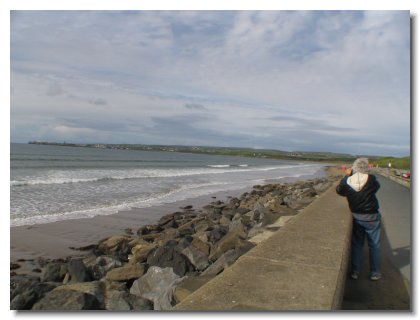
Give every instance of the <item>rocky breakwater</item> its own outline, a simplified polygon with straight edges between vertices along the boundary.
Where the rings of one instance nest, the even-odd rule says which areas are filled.
[[[128,227],[123,235],[114,235],[93,245],[78,249],[85,251],[80,257],[70,257],[66,259],[50,260],[39,258],[28,262],[34,266],[31,275],[18,273],[20,264],[27,261],[16,261],[11,264],[11,285],[10,289],[11,309],[22,310],[169,310],[191,293],[220,273],[271,233],[277,230],[289,219],[310,203],[332,184],[328,179],[317,179],[286,184],[255,185],[252,191],[237,198],[228,197],[226,202],[215,200],[197,211],[191,206],[184,207],[179,211],[164,215],[155,225],[142,226],[137,230]]]

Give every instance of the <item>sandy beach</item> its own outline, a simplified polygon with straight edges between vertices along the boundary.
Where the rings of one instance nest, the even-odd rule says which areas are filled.
[[[11,261],[15,261],[19,259],[33,259],[39,257],[54,259],[83,254],[83,251],[73,250],[69,247],[81,247],[96,243],[100,240],[115,234],[125,234],[125,228],[131,228],[134,232],[141,226],[154,223],[162,216],[169,213],[179,211],[179,208],[191,205],[195,208],[199,208],[216,199],[224,201],[230,196],[237,196],[249,190],[244,188],[243,190],[220,192],[195,198],[157,206],[145,208],[133,208],[132,210],[122,211],[115,214],[109,215],[98,216],[91,218],[68,220],[36,225],[12,227],[10,229],[11,253]]]

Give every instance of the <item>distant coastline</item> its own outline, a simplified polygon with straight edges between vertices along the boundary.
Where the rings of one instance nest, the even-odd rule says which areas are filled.
[[[238,156],[246,157],[291,160],[325,162],[353,162],[358,157],[348,154],[344,154],[325,152],[314,152],[294,151],[290,152],[277,150],[228,147],[191,146],[165,145],[130,144],[115,144],[93,143],[82,144],[80,143],[54,142],[38,141],[30,141],[29,144],[50,145],[68,147],[77,147],[92,148],[109,149],[126,150],[149,151],[171,152],[188,153],[215,155]]]

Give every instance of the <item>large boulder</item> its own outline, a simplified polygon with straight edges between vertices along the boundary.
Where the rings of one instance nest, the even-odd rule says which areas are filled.
[[[122,265],[121,261],[111,256],[100,256],[96,258],[95,263],[90,266],[89,269],[92,276],[95,280],[97,280],[101,279],[111,270],[118,267],[121,267]]]
[[[145,270],[145,269],[144,265],[138,263],[136,264],[127,264],[121,267],[115,268],[109,271],[106,275],[106,279],[110,281],[127,281],[132,279],[136,279],[140,277],[144,274]]]
[[[124,235],[114,235],[100,242],[95,250],[99,254],[111,255],[123,261],[128,261],[128,255],[132,249],[129,244],[133,239],[132,237]]]
[[[154,266],[150,267],[145,275],[139,279],[135,281],[130,289],[130,293],[141,297],[148,300],[153,301],[154,306],[154,310],[171,310],[173,306],[176,302],[173,295],[176,285],[183,279],[173,272],[172,268],[161,268]]]
[[[67,264],[65,263],[55,262],[51,262],[46,265],[42,279],[43,282],[62,282],[67,272]]]
[[[29,278],[27,281],[22,281],[15,287],[11,293],[10,310],[30,310],[35,302],[42,298],[46,293],[52,290],[58,286],[58,283],[44,282],[40,282]]]
[[[44,298],[35,303],[32,310],[48,310],[52,311],[73,310],[96,310],[100,309],[99,302],[96,297],[90,294],[85,293],[77,291],[69,290],[58,290],[54,289],[46,294]]]
[[[212,264],[205,270],[201,273],[201,276],[214,276],[218,274],[224,270],[227,267],[233,264],[239,256],[235,249],[230,249],[232,250],[229,250],[223,254]]]
[[[182,253],[189,261],[195,268],[197,270],[201,271],[203,270],[209,265],[208,256],[194,246],[190,245],[182,250]]]
[[[238,228],[238,229],[233,230],[223,237],[213,248],[209,256],[209,260],[215,261],[227,251],[235,248],[239,239],[245,239],[243,231]]]
[[[193,271],[193,268],[185,256],[184,256],[176,250],[175,246],[163,245],[165,246],[160,247],[155,250],[148,256],[147,261],[148,266],[157,266],[163,268],[172,268],[175,273],[179,276],[182,276],[189,271]]]
[[[82,258],[74,258],[69,261],[67,266],[68,272],[70,276],[70,283],[79,282],[91,281],[93,279],[92,278],[88,270],[84,264]]]
[[[157,246],[157,244],[151,243],[147,243],[145,244],[139,244],[132,248],[131,252],[132,256],[130,260],[130,263],[144,262],[146,261],[148,256]]]

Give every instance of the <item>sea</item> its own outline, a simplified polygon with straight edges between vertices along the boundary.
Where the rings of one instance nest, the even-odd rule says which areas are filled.
[[[268,182],[279,181],[289,178],[320,177],[324,175],[323,164],[270,159],[168,152],[141,151],[28,144],[11,143],[10,160],[10,226],[16,226],[40,224],[63,220],[92,217],[99,215],[107,215],[134,208],[142,208],[175,202],[223,191],[239,190]]]

